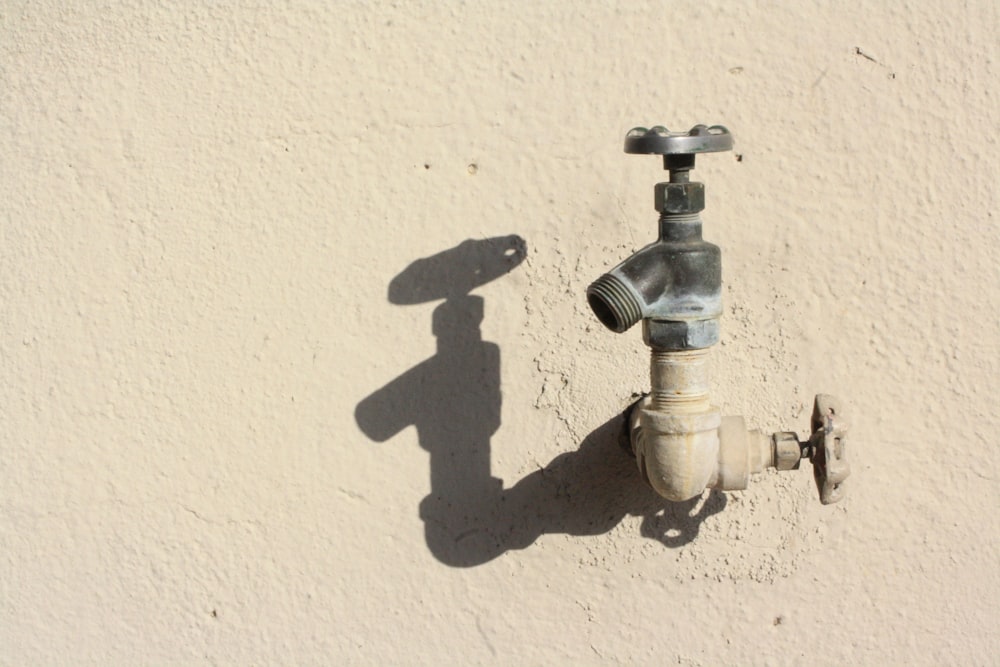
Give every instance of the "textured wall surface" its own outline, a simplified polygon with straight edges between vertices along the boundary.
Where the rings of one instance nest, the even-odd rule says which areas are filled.
[[[207,3],[72,3],[6,2],[0,12],[0,662],[7,664],[290,663],[989,664],[1000,656],[997,398],[1000,351],[997,201],[997,6],[995,2],[595,3],[262,4],[234,9]],[[706,237],[723,248],[725,316],[713,360],[714,402],[760,429],[806,431],[813,394],[836,393],[850,407],[852,476],[844,503],[821,507],[808,470],[761,475],[749,489],[668,507],[642,486],[632,461],[618,448],[616,416],[647,383],[647,353],[638,330],[615,336],[596,323],[583,298],[586,284],[656,235],[651,188],[664,175],[656,158],[624,155],[621,138],[633,124],[687,128],[698,122],[726,124],[736,136],[736,151],[702,158],[694,175],[707,184]]]

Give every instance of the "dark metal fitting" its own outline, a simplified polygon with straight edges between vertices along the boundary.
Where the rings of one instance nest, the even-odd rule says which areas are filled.
[[[696,154],[731,150],[733,137],[725,127],[697,125],[685,132],[671,132],[666,127],[632,128],[625,137],[625,152],[630,153],[661,154],[666,168],[670,171],[670,182],[656,184],[655,207],[660,213],[658,241],[643,248],[597,279],[587,290],[588,302],[600,322],[613,331],[622,333],[643,319],[644,342],[652,347],[667,350],[690,350],[708,347],[718,342],[721,308],[721,258],[719,247],[702,240],[702,226],[698,213],[705,208],[704,184],[689,182],[689,171],[694,167]]]
[[[611,330],[621,334],[642,319],[654,319],[672,323],[675,333],[668,338],[678,343],[656,346],[668,349],[691,349],[701,347],[704,340],[711,340],[711,344],[718,340],[717,325],[697,324],[702,321],[718,319],[722,312],[721,299],[721,260],[719,247],[700,239],[700,225],[668,225],[696,232],[693,237],[677,241],[666,239],[646,246],[591,284],[587,290],[588,303],[599,320]],[[715,334],[708,336],[709,327],[714,327]],[[695,330],[688,334],[689,327]]]
[[[672,182],[657,183],[654,192],[655,209],[662,214],[686,214],[697,213],[705,209],[705,203],[704,184],[697,182],[678,183]]]
[[[645,344],[651,347],[672,351],[707,348],[719,342],[719,319],[712,319],[685,321],[675,321],[651,319],[643,319],[643,339]]]

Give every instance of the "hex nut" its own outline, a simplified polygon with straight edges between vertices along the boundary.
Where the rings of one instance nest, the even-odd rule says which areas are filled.
[[[777,432],[772,437],[774,465],[777,470],[784,471],[798,469],[801,459],[801,450],[796,433],[790,432]]]
[[[719,323],[717,319],[681,321],[650,319],[643,319],[643,339],[646,345],[656,348],[670,350],[682,350],[707,348],[717,343],[719,339]]]
[[[660,213],[675,214],[687,214],[701,212],[705,207],[704,184],[698,182],[678,183],[657,183],[654,192],[655,209]]]

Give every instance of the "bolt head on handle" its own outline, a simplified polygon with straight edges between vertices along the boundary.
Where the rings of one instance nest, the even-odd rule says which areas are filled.
[[[651,128],[635,127],[627,133],[624,145],[624,152],[631,154],[691,155],[702,153],[718,152],[731,150],[733,146],[733,137],[727,128],[720,125],[708,126],[700,124],[685,132],[672,132],[663,126],[655,126]]]

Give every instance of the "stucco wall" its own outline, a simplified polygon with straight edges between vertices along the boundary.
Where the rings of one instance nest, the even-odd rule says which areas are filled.
[[[1000,655],[996,391],[1000,353],[997,206],[997,4],[926,2],[791,3],[320,3],[226,8],[207,3],[5,3],[0,12],[0,470],[0,662],[7,664],[303,663],[990,664]],[[586,284],[656,235],[651,187],[664,175],[655,158],[623,155],[621,138],[632,125],[688,126],[725,123],[737,138],[736,152],[702,158],[694,175],[707,184],[706,237],[724,249],[724,342],[713,350],[714,401],[760,429],[805,431],[814,393],[836,393],[852,410],[852,476],[844,503],[821,507],[808,470],[765,474],[748,489],[664,509],[618,448],[615,416],[647,382],[647,352],[636,329],[618,337],[599,326],[583,299]]]

